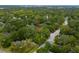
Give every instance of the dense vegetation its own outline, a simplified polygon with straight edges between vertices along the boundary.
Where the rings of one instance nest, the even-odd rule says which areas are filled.
[[[46,41],[49,37],[51,32],[53,32],[60,27],[60,25],[64,22],[63,18],[64,19],[63,11],[61,10],[50,9],[50,10],[47,8],[35,8],[37,9],[31,8],[26,8],[28,9],[24,8],[18,8],[14,9],[6,9],[0,10],[0,44],[1,48],[4,48],[10,50],[12,52],[32,52],[36,50],[34,49],[36,49]],[[61,13],[60,15],[59,17],[59,13]]]
[[[33,8],[29,7],[31,8],[15,8],[1,9],[0,12],[0,48],[5,49],[3,50],[7,50],[11,52],[19,52],[23,53],[25,52],[27,53],[37,51],[38,53],[55,52],[55,53],[62,52],[60,53],[65,52],[79,52],[79,39],[78,41],[79,37],[79,20],[78,22],[79,16],[79,9],[75,9],[69,8],[68,9],[62,8],[56,9],[58,8],[47,8],[39,7]],[[55,40],[53,44],[51,44],[48,42],[46,42],[50,36],[50,34],[57,30],[58,29],[60,28],[60,35],[56,36]],[[69,17],[68,21],[68,25],[62,26],[64,25],[62,25],[65,20],[63,19],[67,16]],[[39,49],[38,48],[44,43],[46,43],[45,46]]]
[[[61,27],[61,30],[60,35],[55,38],[55,41],[53,45],[52,46],[51,52],[52,51],[53,52],[57,52],[58,53],[59,52],[64,53],[62,52],[67,53],[67,52],[70,53],[68,52],[75,53],[79,53],[79,10],[75,10],[71,11],[74,12],[69,16],[68,25],[64,26]]]

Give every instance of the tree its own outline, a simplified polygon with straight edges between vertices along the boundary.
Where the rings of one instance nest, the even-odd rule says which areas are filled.
[[[3,48],[11,47],[10,46],[12,41],[10,41],[12,40],[7,38],[3,40],[2,40],[1,44]]]
[[[28,25],[28,26],[20,28],[18,31],[15,31],[10,34],[10,38],[14,41],[16,41],[21,40],[19,41],[24,40],[27,38],[28,39],[32,39],[34,36],[35,30],[34,26],[30,25]]]
[[[54,43],[51,47],[50,50],[51,52],[56,53],[60,53],[61,52],[59,46],[58,45]]]
[[[55,48],[59,49],[58,50],[57,52],[66,52],[64,53],[68,52],[72,52],[73,47],[77,44],[77,40],[76,37],[75,37],[72,35],[59,35],[61,36],[57,36],[55,39],[55,42],[54,43],[56,44]],[[54,49],[54,47],[52,48]],[[52,51],[54,52],[54,50]],[[56,51],[55,50],[55,52],[56,52]]]
[[[46,42],[44,47],[38,49],[37,52],[38,53],[47,53],[51,50],[50,49],[51,46],[49,42]]]
[[[40,45],[44,43],[48,38],[50,36],[50,32],[48,28],[42,27],[41,28],[36,30],[37,31],[33,39],[34,42]]]
[[[78,53],[79,53],[79,46],[77,45],[73,48],[73,52]]]
[[[71,46],[70,44],[66,44],[68,45],[64,45],[61,47],[60,48],[61,53],[67,53],[71,52],[72,47]]]
[[[62,26],[60,30],[62,31],[59,33],[69,35],[74,34],[74,33],[71,28],[67,25],[66,26]]]

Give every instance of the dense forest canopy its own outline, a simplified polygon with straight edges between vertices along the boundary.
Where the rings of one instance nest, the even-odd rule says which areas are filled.
[[[60,52],[79,52],[79,42],[78,44],[79,40],[78,41],[79,37],[79,19],[78,21],[79,17],[79,8],[77,7],[72,7],[74,6],[70,7],[70,6],[61,7],[57,6],[59,7],[53,6],[55,7],[51,6],[42,6],[44,7],[38,6],[40,7],[36,6],[35,7],[31,6],[29,7],[23,6],[18,6],[20,7],[16,6],[16,7],[9,6],[5,8],[5,6],[1,6],[1,8],[4,7],[2,8],[4,9],[0,9],[0,48],[11,52],[19,52],[23,53],[24,52],[28,53],[36,51],[39,53],[43,53],[43,52],[45,53],[50,51],[51,52],[57,52],[55,53]],[[49,42],[45,42],[49,39],[51,33],[53,33],[58,29],[60,28],[60,35],[56,36],[56,39],[55,37],[54,43],[50,44]],[[68,25],[62,25],[64,22],[65,17],[68,17]],[[45,46],[39,49],[38,48],[43,44],[45,43]]]

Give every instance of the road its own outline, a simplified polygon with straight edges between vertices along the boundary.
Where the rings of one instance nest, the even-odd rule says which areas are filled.
[[[53,44],[54,40],[57,35],[59,35],[60,31],[60,28],[53,33],[51,33],[49,39],[45,42],[50,42],[48,43]],[[63,25],[67,25],[68,23],[68,17],[65,17],[65,23],[64,21]],[[5,53],[7,52],[0,49],[0,53]],[[41,45],[38,49],[45,46],[45,43]],[[36,53],[36,52],[37,51],[33,52]]]
[[[55,37],[60,34],[60,28],[53,33],[51,33],[49,39],[43,44],[38,48],[38,49],[42,47],[44,47],[46,42],[50,42],[48,43],[53,44]],[[64,21],[63,25],[68,25],[68,17],[65,17],[65,21]],[[36,51],[33,52],[36,53]]]

